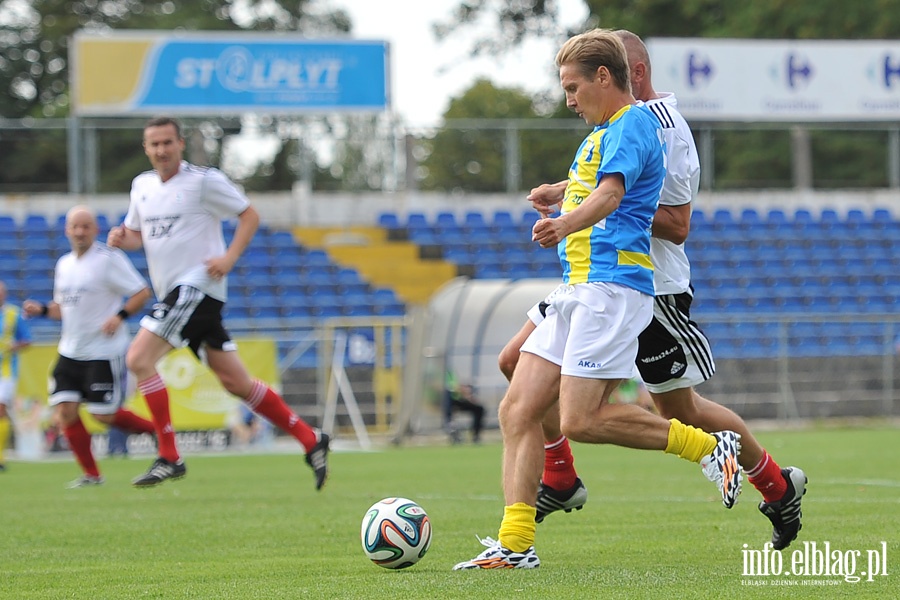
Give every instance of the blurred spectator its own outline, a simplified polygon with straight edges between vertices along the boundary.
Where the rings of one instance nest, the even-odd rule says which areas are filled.
[[[128,446],[127,448],[128,433],[117,427],[111,426],[108,430],[108,447],[107,452],[108,456],[115,456],[128,457]]]
[[[471,385],[461,384],[452,372],[448,372],[447,375],[443,406],[443,416],[444,428],[450,436],[454,444],[462,442],[459,430],[453,423],[453,415],[458,412],[469,412],[472,416],[471,430],[473,443],[479,443],[483,426],[485,408],[474,395],[474,391]]]
[[[237,448],[244,449],[252,445],[268,446],[272,439],[272,432],[271,425],[268,421],[256,414],[243,403],[238,403],[230,421],[231,444]]]
[[[0,280],[0,472],[5,471],[4,456],[4,451],[8,444],[11,430],[10,413],[16,392],[19,363],[18,354],[31,344],[30,330],[21,310],[17,307],[6,303],[7,295],[7,289],[4,282]]]

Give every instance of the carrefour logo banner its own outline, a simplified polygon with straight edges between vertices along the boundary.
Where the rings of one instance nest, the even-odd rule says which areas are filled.
[[[648,41],[655,90],[675,93],[682,113],[687,119],[711,121],[741,120],[760,121],[892,121],[900,119],[900,42],[891,40],[845,41],[801,40],[756,40],[681,38],[657,38]]]
[[[295,113],[347,111],[379,111],[389,108],[389,78],[388,43],[381,41],[334,40],[311,40],[277,35],[207,33],[163,34],[156,32],[126,32],[100,35],[79,32],[73,40],[72,82],[74,112],[79,115],[172,114],[215,114],[263,111],[274,113]]]

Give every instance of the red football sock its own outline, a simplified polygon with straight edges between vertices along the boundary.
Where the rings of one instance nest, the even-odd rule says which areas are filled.
[[[289,408],[280,395],[264,383],[256,380],[249,396],[243,400],[250,409],[265,418],[274,425],[296,438],[308,453],[316,443],[317,439],[315,431]]]
[[[119,409],[115,415],[112,425],[122,430],[127,433],[154,433],[155,429],[152,422],[141,417],[132,411],[125,409]]]
[[[541,480],[545,485],[555,490],[562,491],[572,488],[575,484],[577,476],[574,466],[574,460],[568,440],[565,436],[561,436],[557,440],[545,443],[545,461]]]
[[[171,422],[168,393],[163,381],[158,373],[149,378],[138,382],[138,388],[144,397],[151,414],[154,427],[157,436],[159,456],[171,462],[176,462],[180,459],[175,440],[174,430]]]
[[[85,474],[94,477],[99,477],[99,471],[91,449],[91,436],[80,419],[63,429],[63,433],[68,443],[69,447]]]
[[[781,468],[765,450],[763,456],[757,465],[747,472],[748,480],[762,495],[765,502],[772,502],[780,500],[787,490],[787,484],[781,473]]]

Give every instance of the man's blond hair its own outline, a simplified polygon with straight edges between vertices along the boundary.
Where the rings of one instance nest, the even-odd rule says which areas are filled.
[[[622,39],[611,29],[594,29],[572,37],[566,41],[556,56],[556,64],[558,68],[564,65],[575,65],[584,77],[593,80],[599,68],[604,65],[609,71],[616,87],[624,91],[631,91],[629,70],[626,51]]]

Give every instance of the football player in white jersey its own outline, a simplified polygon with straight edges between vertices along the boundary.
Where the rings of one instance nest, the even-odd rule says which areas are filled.
[[[251,377],[236,351],[236,345],[223,325],[221,312],[227,297],[227,277],[259,227],[259,216],[247,198],[220,170],[195,166],[183,160],[185,144],[179,123],[168,116],[150,120],[144,128],[143,147],[153,169],[139,175],[133,180],[130,205],[122,226],[111,228],[107,244],[129,250],[144,248],[154,292],[160,301],[150,315],[145,316],[127,354],[127,365],[134,373],[152,414],[159,441],[159,456],[147,472],[132,482],[137,487],[155,486],[167,479],[179,479],[187,472],[177,448],[169,412],[168,392],[156,368],[157,361],[176,348],[187,346],[212,370],[227,391],[244,401],[251,409],[297,439],[306,451],[306,460],[314,472],[316,489],[321,489],[327,476],[328,435],[309,426],[288,407],[280,395],[265,383]],[[222,230],[222,219],[237,217],[238,223],[232,242],[226,247]]]
[[[699,191],[700,166],[697,150],[688,124],[678,111],[675,96],[670,93],[657,93],[652,86],[649,54],[642,40],[630,31],[618,30],[627,52],[634,97],[645,102],[660,121],[667,145],[667,172],[652,228],[651,255],[654,265],[654,318],[640,336],[637,367],[660,414],[711,432],[726,429],[741,433],[739,461],[750,482],[764,497],[758,508],[773,524],[772,544],[777,549],[785,548],[796,538],[801,526],[800,505],[807,479],[803,471],[795,467],[781,468],[760,445],[741,418],[731,410],[699,395],[693,388],[713,376],[715,368],[708,340],[689,314],[694,291],[690,283],[690,264],[684,249],[690,226],[691,202]],[[545,424],[545,467],[539,492],[538,519],[558,510],[581,509],[587,498],[586,488],[576,474],[568,441],[560,432],[552,414]],[[518,359],[519,349],[542,316],[539,304],[531,310],[526,324],[501,352],[499,360],[501,369],[509,379]],[[539,195],[556,193],[553,184],[537,188],[531,193]]]
[[[96,242],[98,224],[93,211],[86,206],[74,206],[66,215],[65,232],[72,249],[56,263],[52,301],[46,304],[27,299],[22,308],[31,317],[45,316],[62,321],[57,361],[52,374],[52,389],[48,404],[54,407],[54,416],[83,472],[82,476],[69,483],[70,488],[98,485],[104,482],[91,449],[91,437],[78,414],[81,403],[96,420],[130,433],[154,433],[154,428],[151,422],[124,408],[128,388],[125,356],[131,337],[124,319],[140,310],[151,296],[150,288],[123,252]]]

